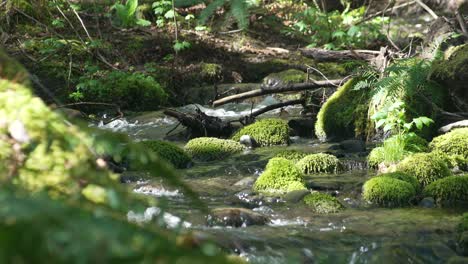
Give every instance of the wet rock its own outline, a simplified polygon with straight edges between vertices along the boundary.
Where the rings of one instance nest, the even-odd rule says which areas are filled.
[[[347,152],[357,153],[358,152],[362,152],[366,151],[366,145],[364,141],[355,139],[348,139],[350,140],[345,140],[340,142],[339,145],[341,149]]]
[[[315,120],[309,119],[293,119],[288,122],[288,126],[292,129],[292,134],[296,136],[305,137],[310,138],[314,136],[314,126]]]
[[[262,196],[256,195],[250,190],[245,190],[237,193],[235,195],[239,201],[238,204],[250,208],[254,208],[261,205],[265,203]]]
[[[292,203],[297,203],[301,201],[306,195],[310,193],[310,191],[308,190],[297,190],[289,192],[284,196],[284,200],[287,202]]]
[[[367,168],[367,164],[366,160],[365,160],[345,159],[340,161],[345,171],[360,170],[366,170]]]
[[[334,144],[330,145],[327,149],[327,151],[334,151],[341,150],[341,148],[340,144]]]
[[[218,225],[225,226],[242,227],[254,225],[264,225],[269,221],[268,217],[264,216],[263,214],[257,213],[251,210],[243,208],[219,208],[213,210],[207,218],[207,225],[212,226]]]
[[[442,134],[445,133],[447,133],[456,128],[468,127],[468,120],[462,120],[457,122],[451,123],[440,128],[439,128],[438,132]]]
[[[242,135],[239,140],[240,144],[244,145],[249,148],[254,148],[258,146],[258,145],[254,138],[253,138],[249,135]]]
[[[435,202],[434,198],[430,197],[426,197],[424,198],[420,201],[419,206],[425,208],[434,208],[435,206]]]
[[[252,177],[246,177],[240,180],[234,184],[234,186],[241,187],[251,187],[254,183],[256,178],[251,176]]]

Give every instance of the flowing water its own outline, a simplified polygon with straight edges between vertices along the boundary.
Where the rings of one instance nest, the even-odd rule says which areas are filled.
[[[152,215],[163,214],[163,218],[169,227],[179,227],[189,229],[215,241],[228,252],[239,255],[253,263],[444,263],[456,255],[455,229],[461,214],[467,208],[448,209],[413,207],[393,209],[372,208],[361,200],[360,195],[363,182],[373,174],[362,168],[363,157],[347,155],[349,171],[335,175],[316,175],[307,177],[308,186],[334,194],[347,208],[340,213],[325,215],[313,214],[303,203],[287,203],[276,197],[267,198],[252,194],[251,187],[254,179],[260,175],[267,162],[276,152],[286,149],[296,149],[312,153],[324,151],[329,145],[319,143],[311,139],[296,138],[290,146],[265,148],[251,150],[222,161],[202,163],[195,163],[193,167],[180,171],[181,175],[192,188],[200,194],[202,200],[210,209],[224,207],[243,207],[267,215],[272,220],[267,225],[235,228],[218,226],[210,227],[206,224],[206,213],[193,207],[193,203],[178,190],[172,188],[157,180],[149,180],[143,176],[141,181],[132,183],[136,192],[163,198],[166,212],[154,207],[147,209],[143,216],[129,211],[129,220],[138,222],[151,219]],[[161,139],[176,126],[177,120],[166,117],[159,112],[151,112],[99,126],[104,128],[127,133],[136,140],[151,139]],[[250,112],[249,105],[227,106],[222,110],[201,109],[223,118],[233,118]],[[183,111],[190,111],[195,106],[189,106],[179,109]],[[141,175],[134,172],[125,172],[128,176]],[[275,102],[267,98],[264,105]],[[296,109],[290,108],[289,112],[293,113]],[[274,112],[270,115],[278,115]]]

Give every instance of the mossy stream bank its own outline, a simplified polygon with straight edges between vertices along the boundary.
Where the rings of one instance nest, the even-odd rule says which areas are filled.
[[[362,185],[376,173],[365,169],[363,155],[334,150],[333,145],[306,138],[294,138],[289,146],[277,146],[247,150],[220,161],[200,162],[195,161],[191,168],[179,170],[184,179],[200,196],[209,209],[224,208],[245,208],[268,217],[268,224],[234,227],[207,224],[207,213],[194,208],[189,200],[176,190],[169,188],[158,180],[152,180],[140,172],[128,171],[123,174],[124,178],[129,180],[128,184],[135,185],[135,191],[164,198],[169,215],[176,224],[183,220],[183,226],[199,234],[200,239],[212,239],[229,252],[240,255],[252,263],[383,263],[405,263],[409,261],[416,263],[445,263],[460,257],[456,237],[456,228],[466,208],[426,208],[417,204],[408,207],[388,209],[373,207],[361,199]],[[332,195],[345,207],[337,213],[323,214],[314,213],[302,200],[255,194],[251,189],[255,180],[263,171],[270,158],[286,150],[294,150],[309,153],[316,153],[328,151],[338,155],[343,163],[348,164],[347,168],[336,174],[315,174],[306,176],[305,183],[308,188]],[[129,133],[131,137],[141,140],[160,139],[176,125],[176,121],[165,117],[156,111],[139,115],[126,121],[116,122],[118,131]],[[243,110],[239,108],[211,110],[219,114],[234,116]],[[179,146],[185,145],[186,141],[178,141]]]

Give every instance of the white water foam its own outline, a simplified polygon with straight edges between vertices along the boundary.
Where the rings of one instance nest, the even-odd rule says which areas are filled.
[[[148,222],[154,219],[155,217],[160,216],[161,212],[161,209],[157,207],[148,207],[143,214],[136,213],[132,211],[127,212],[127,217],[128,221],[138,223],[143,223]],[[193,225],[191,223],[184,221],[183,221],[178,217],[166,212],[164,212],[162,216],[162,218],[164,222],[168,228],[175,228],[180,226],[185,228],[189,228]]]
[[[182,196],[182,193],[178,190],[174,190],[172,191],[164,188],[164,187],[145,186],[141,186],[139,187],[134,189],[134,192],[142,194],[155,196],[158,197],[171,197]]]

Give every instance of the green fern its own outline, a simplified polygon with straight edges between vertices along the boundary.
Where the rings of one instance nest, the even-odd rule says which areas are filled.
[[[219,8],[224,7],[229,10],[226,14],[226,19],[234,18],[238,24],[239,28],[243,29],[247,27],[249,23],[248,17],[249,11],[249,1],[245,0],[216,0],[208,1],[186,0],[176,0],[175,3],[176,6],[181,7],[191,6],[197,4],[203,3],[207,4],[206,8],[202,11],[199,17],[199,22],[202,24],[206,24],[209,19],[214,15]]]

